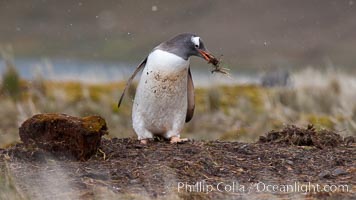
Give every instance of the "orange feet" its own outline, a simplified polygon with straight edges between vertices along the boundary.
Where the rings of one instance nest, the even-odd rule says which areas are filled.
[[[171,144],[182,143],[188,142],[190,140],[187,138],[182,138],[175,136],[174,136],[170,138],[170,142]]]
[[[146,145],[148,142],[148,140],[146,139],[141,139],[140,142],[140,144]]]

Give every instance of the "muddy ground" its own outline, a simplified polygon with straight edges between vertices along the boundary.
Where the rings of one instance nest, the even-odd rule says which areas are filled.
[[[255,143],[249,143],[214,141],[192,141],[182,144],[171,144],[167,141],[158,140],[152,141],[147,145],[141,145],[134,138],[112,139],[102,139],[100,148],[94,156],[85,162],[66,157],[54,157],[49,153],[35,147],[26,147],[21,143],[6,149],[0,150],[0,166],[9,177],[8,184],[12,184],[21,197],[33,199],[112,199],[123,198],[130,199],[134,198],[191,199],[265,199],[278,198],[327,199],[356,199],[356,145],[351,137],[344,139],[335,133],[329,132],[325,134],[316,131],[311,127],[304,129],[290,126],[281,131],[271,131]],[[340,189],[336,192],[306,192],[301,187],[309,183],[317,185],[348,185],[348,192]],[[266,185],[287,185],[296,185],[300,187],[300,192],[266,191]],[[188,186],[200,183],[196,187]]]

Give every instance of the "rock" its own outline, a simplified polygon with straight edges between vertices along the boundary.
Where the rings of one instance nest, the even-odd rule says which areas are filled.
[[[345,175],[349,173],[344,169],[342,168],[337,168],[333,170],[332,173],[333,176]]]
[[[331,178],[332,177],[330,171],[326,170],[324,171],[323,171],[317,175],[321,178]]]
[[[290,165],[294,165],[294,162],[290,160],[286,160],[286,162]]]
[[[355,143],[355,137],[351,136],[346,137],[344,139],[344,143],[347,145],[345,146],[349,146],[354,143]]]
[[[40,148],[50,152],[54,155],[59,155],[72,156],[79,160],[87,160],[95,153],[100,145],[102,135],[107,134],[107,128],[105,120],[99,116],[90,116],[82,118],[75,117],[64,114],[38,114],[26,120],[19,129],[19,134],[21,139],[24,144],[29,146],[33,144]]]

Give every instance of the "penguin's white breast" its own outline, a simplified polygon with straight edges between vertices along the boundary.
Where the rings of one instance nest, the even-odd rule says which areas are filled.
[[[148,129],[157,130],[161,130],[163,131],[171,128],[175,123],[184,124],[187,106],[187,77],[189,65],[189,60],[185,60],[174,54],[160,50],[154,50],[149,56],[144,70],[141,76],[141,79],[137,89],[134,105],[134,116],[142,116]]]
[[[154,50],[149,56],[144,70],[140,82],[140,86],[144,87],[145,89],[144,93],[149,93],[154,94],[155,97],[175,96],[180,97],[182,93],[186,94],[187,82],[187,77],[189,65],[189,60],[185,60],[177,55],[164,51],[160,50]]]

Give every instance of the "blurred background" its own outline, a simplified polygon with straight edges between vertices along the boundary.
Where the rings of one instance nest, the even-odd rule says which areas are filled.
[[[0,64],[1,80],[0,107],[0,148],[18,140],[18,126],[27,118],[37,113],[50,112],[59,112],[77,116],[100,115],[107,120],[111,137],[130,137],[135,135],[131,127],[131,100],[134,94],[134,86],[119,111],[116,105],[127,78],[131,74],[138,63],[159,43],[181,32],[192,32],[201,36],[209,50],[222,59],[225,67],[230,68],[231,77],[210,73],[211,67],[201,59],[192,58],[193,78],[195,82],[197,107],[193,121],[187,125],[183,135],[190,138],[254,141],[262,134],[270,130],[279,128],[286,124],[294,124],[305,126],[309,123],[313,123],[318,127],[336,130],[343,135],[355,135],[356,125],[356,6],[354,0],[309,0],[293,1],[273,0],[269,1],[243,0],[230,1],[226,0],[214,1],[203,0],[191,1],[87,0],[26,0],[0,0],[0,47],[1,53]]]

